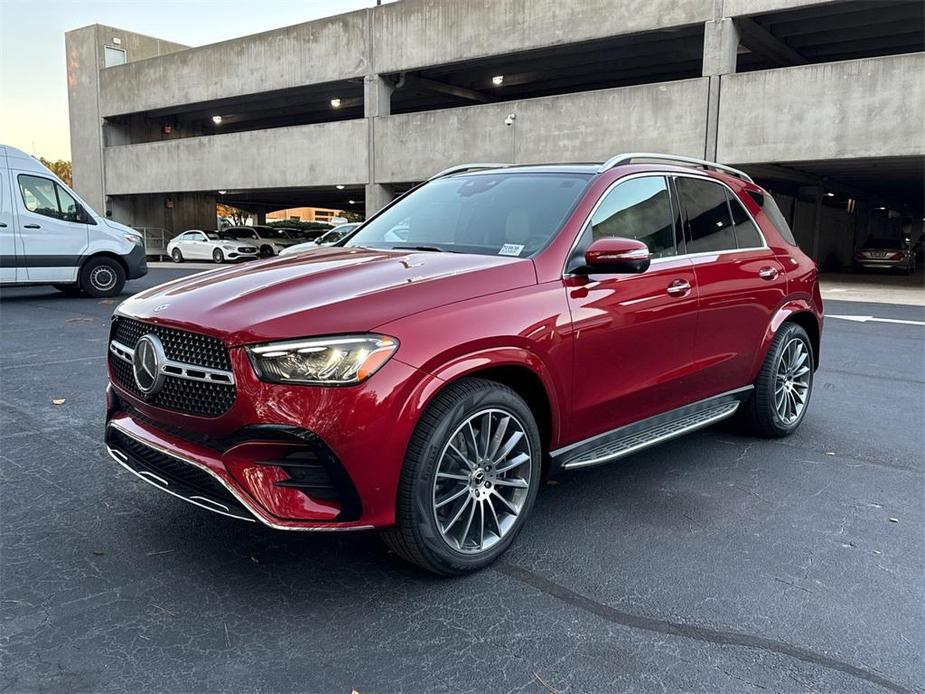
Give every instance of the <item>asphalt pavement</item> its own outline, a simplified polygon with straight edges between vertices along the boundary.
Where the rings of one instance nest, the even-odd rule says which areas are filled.
[[[890,319],[905,323],[827,319],[822,360],[808,417],[792,438],[773,441],[742,437],[728,426],[705,430],[608,466],[576,471],[543,488],[527,527],[500,563],[463,579],[436,579],[390,555],[374,534],[311,534],[274,531],[206,512],[146,486],[110,460],[102,443],[107,321],[117,302],[66,298],[50,288],[3,289],[0,306],[0,692],[453,692],[776,691],[797,692],[922,691],[925,680],[925,475],[925,308],[827,301],[826,314]],[[158,269],[126,286],[126,295],[192,270]]]

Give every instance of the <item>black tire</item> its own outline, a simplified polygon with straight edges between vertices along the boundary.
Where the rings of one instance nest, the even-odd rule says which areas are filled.
[[[540,482],[542,452],[540,436],[532,411],[519,395],[506,386],[491,381],[475,378],[467,378],[451,384],[430,404],[419,422],[408,448],[399,484],[396,512],[397,525],[382,532],[383,539],[394,552],[404,559],[438,575],[461,575],[478,570],[490,564],[506,551],[522,527],[532,508]],[[434,480],[441,454],[457,427],[475,413],[488,408],[501,410],[515,417],[521,425],[529,443],[530,457],[530,481],[521,510],[505,535],[489,548],[476,554],[460,552],[450,546],[440,533],[433,507]]]
[[[774,338],[763,363],[752,394],[749,399],[740,406],[740,420],[750,434],[770,438],[778,438],[788,436],[796,430],[804,419],[810,403],[814,379],[815,357],[810,340],[806,332],[800,325],[786,321],[780,328]],[[794,339],[801,340],[808,355],[808,389],[804,406],[797,419],[792,422],[785,422],[779,414],[775,405],[775,391],[777,370],[783,356],[784,349]]]
[[[184,262],[184,258],[179,248],[174,248],[171,252],[171,256],[172,260],[176,263],[180,263]]]
[[[125,271],[119,262],[109,257],[95,257],[87,261],[80,270],[79,284],[82,290],[89,296],[99,298],[116,296],[122,291],[126,278]]]
[[[220,248],[215,248],[212,255],[214,263],[221,264],[224,262],[224,254]]]
[[[67,296],[72,297],[76,297],[82,295],[82,291],[81,287],[75,284],[53,284],[53,288]]]
[[[276,254],[272,246],[266,245],[262,245],[259,250],[259,254],[261,258],[267,258],[272,257]]]

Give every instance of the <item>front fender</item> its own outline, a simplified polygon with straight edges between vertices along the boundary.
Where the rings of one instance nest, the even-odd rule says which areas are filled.
[[[432,381],[418,393],[419,400],[413,407],[421,413],[446,384],[467,376],[475,375],[486,370],[501,367],[516,367],[528,370],[539,379],[548,400],[550,415],[550,441],[552,449],[558,445],[562,430],[561,410],[560,405],[564,394],[558,392],[556,381],[549,368],[540,356],[525,348],[516,346],[494,346],[459,355],[441,364],[430,372],[437,381]]]

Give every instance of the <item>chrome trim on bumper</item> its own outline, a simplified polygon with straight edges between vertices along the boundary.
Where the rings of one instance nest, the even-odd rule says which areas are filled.
[[[288,531],[323,532],[343,532],[375,529],[373,525],[351,526],[345,527],[331,526],[295,527],[276,524],[266,519],[258,512],[254,510],[253,502],[249,500],[207,466],[168,450],[131,432],[116,422],[109,422],[107,426],[111,426],[124,435],[136,441],[178,461],[191,465],[209,474],[233,495],[254,517],[249,519],[228,512],[227,507],[215,501],[194,495],[190,497],[181,496],[141,475],[130,467],[117,456],[121,456],[128,460],[124,453],[107,445],[107,449],[114,460],[140,478],[159,489],[199,507],[230,517],[251,522],[257,521],[274,529]],[[220,510],[214,506],[206,506],[201,501],[223,507],[225,511]]]

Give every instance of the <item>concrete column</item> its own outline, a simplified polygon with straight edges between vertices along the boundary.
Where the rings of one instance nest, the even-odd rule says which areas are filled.
[[[368,182],[365,188],[365,213],[367,218],[391,201],[392,197],[391,191],[387,186],[376,184],[376,166],[377,152],[375,135],[376,131],[376,122],[378,118],[390,116],[390,99],[395,86],[376,74],[366,75],[364,82],[364,111],[368,127],[367,136]]]
[[[262,225],[266,225],[266,210],[260,209],[256,211],[252,215],[255,220],[255,224]]]
[[[365,186],[365,209],[367,218],[393,200],[393,194],[390,186],[380,184],[370,183]]]
[[[102,132],[99,104],[99,87],[100,51],[97,33],[97,25],[93,25],[65,33],[71,152],[74,190],[95,210],[101,214],[105,214],[105,199]]]
[[[707,124],[705,139],[704,157],[709,160],[715,160],[716,156],[722,75],[735,73],[739,40],[739,35],[732,18],[721,18],[705,22],[702,75],[709,78]]]

